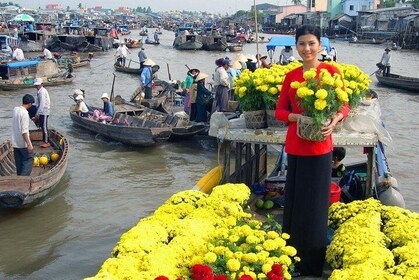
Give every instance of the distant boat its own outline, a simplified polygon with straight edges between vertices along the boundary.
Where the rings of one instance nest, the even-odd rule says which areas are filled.
[[[225,36],[217,36],[210,35],[206,36],[202,36],[202,42],[203,44],[202,49],[210,51],[224,51],[226,50],[228,46],[227,41]]]
[[[174,41],[173,46],[175,49],[182,50],[197,50],[202,49],[203,45],[202,40],[202,36],[193,34],[194,35],[189,35],[181,34],[176,37]]]
[[[45,166],[34,166],[30,176],[16,176],[16,171],[15,164],[11,142],[7,141],[0,145],[0,208],[18,208],[30,206],[44,198],[49,194],[60,181],[63,176],[66,169],[69,149],[69,144],[64,136],[56,130],[51,129],[49,132],[49,138],[50,148],[40,150],[37,148],[42,141],[42,132],[39,130],[30,132],[30,137],[35,148],[35,153],[44,154],[49,154],[55,151],[59,156],[57,160]]]
[[[403,76],[395,74],[391,74],[388,76],[383,76],[383,72],[382,71],[378,71],[377,73],[376,71],[376,77],[379,83],[387,87],[397,88],[415,92],[419,94],[419,78]]]
[[[353,40],[349,40],[349,43],[364,44],[381,44],[385,43],[385,40],[383,39],[379,40],[375,39],[359,39],[355,41]]]

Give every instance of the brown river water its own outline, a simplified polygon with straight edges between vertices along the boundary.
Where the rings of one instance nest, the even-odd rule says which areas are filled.
[[[68,96],[77,88],[86,89],[88,104],[101,105],[100,97],[102,93],[111,91],[113,73],[112,69],[114,50],[106,53],[95,56],[89,67],[75,69],[76,78],[73,84],[48,88],[51,100],[50,128],[55,128],[64,133],[71,144],[67,170],[61,182],[49,197],[40,204],[32,208],[14,211],[0,211],[0,279],[81,279],[85,277],[95,275],[103,261],[110,256],[112,250],[121,235],[137,223],[140,218],[150,214],[175,192],[192,188],[201,176],[217,164],[217,151],[215,142],[202,140],[173,143],[164,143],[148,148],[127,147],[87,132],[73,125],[67,110],[74,103]],[[378,93],[384,122],[393,139],[393,143],[386,151],[391,172],[397,179],[408,208],[419,213],[418,185],[416,176],[419,172],[419,159],[417,155],[419,148],[419,123],[415,114],[419,112],[419,91],[412,93],[378,86],[376,79],[372,76],[372,86]],[[159,78],[168,80],[168,63],[172,79],[183,80],[187,70],[185,63],[192,68],[198,68],[211,75],[215,68],[214,59],[225,56],[233,57],[237,54],[197,51],[178,51],[172,48],[174,33],[165,30],[159,46],[145,46],[147,55],[160,65]],[[357,65],[368,74],[374,72],[384,50],[383,46],[349,44],[345,42],[332,43],[338,50],[338,61]],[[9,138],[13,107],[20,105],[23,93],[36,93],[35,88],[15,92],[0,92],[0,141]],[[392,72],[404,75],[419,77],[419,54],[411,51],[392,51]],[[138,85],[138,77],[117,73],[114,92],[128,99]],[[256,53],[256,44],[247,44],[243,53]],[[137,62],[137,52],[134,48],[129,56]],[[264,43],[259,46],[259,53],[267,54]],[[278,60],[280,49],[277,49],[273,59]],[[133,31],[132,38],[138,38],[138,31]]]

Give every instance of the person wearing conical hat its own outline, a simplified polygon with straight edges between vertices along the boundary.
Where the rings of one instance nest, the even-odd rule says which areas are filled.
[[[152,76],[153,78],[152,68],[150,68],[156,64],[150,59],[146,59],[143,64],[144,67],[141,73],[141,83],[144,88],[145,95],[145,99],[151,99],[152,97]]]
[[[191,112],[190,107],[191,109],[190,95],[192,86],[196,77],[200,72],[198,69],[194,68],[188,70],[187,75],[184,81],[183,82],[183,87],[182,95],[184,98],[183,97],[184,112],[188,114],[192,113]]]
[[[391,52],[390,48],[386,48],[384,53],[383,54],[380,62],[385,66],[384,70],[383,71],[383,76],[389,76],[390,74],[391,57],[390,50]]]
[[[206,123],[208,121],[207,102],[211,104],[212,106],[212,102],[208,102],[208,100],[211,100],[212,94],[212,92],[208,90],[205,86],[205,80],[208,76],[208,74],[204,73],[200,72],[195,79],[195,84],[197,88],[196,105],[196,110],[195,121],[199,123],[202,122]]]
[[[247,64],[246,66],[247,59],[245,55],[241,53],[237,55],[235,60],[239,62],[241,65],[241,70],[247,69]]]

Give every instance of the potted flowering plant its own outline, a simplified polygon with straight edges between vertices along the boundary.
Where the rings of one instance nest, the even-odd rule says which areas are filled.
[[[297,61],[286,66],[274,64],[270,69],[257,69],[254,73],[248,70],[244,70],[238,79],[235,80],[234,87],[234,92],[242,110],[244,112],[245,118],[252,112],[256,111],[260,114],[265,114],[265,109],[267,113],[275,109],[279,94],[282,88],[282,84],[287,73],[291,70],[299,66],[299,62]],[[267,116],[274,116],[272,112]],[[253,128],[261,128],[259,127],[250,127]]]
[[[296,94],[299,99],[299,104],[305,111],[306,116],[301,116],[297,123],[298,127],[297,132],[300,137],[312,141],[322,141],[326,138],[321,134],[321,127],[330,120],[333,116],[341,107],[346,102],[348,102],[348,93],[343,89],[343,83],[341,75],[337,74],[331,75],[326,69],[322,69],[318,77],[317,76],[317,70],[313,68],[303,74],[305,81],[301,83],[296,81],[291,83],[291,87],[297,89],[297,93]]]

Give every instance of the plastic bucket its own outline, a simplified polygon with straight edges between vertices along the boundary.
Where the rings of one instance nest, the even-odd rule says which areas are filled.
[[[333,182],[332,181],[330,188],[330,201],[329,206],[334,203],[340,201],[341,191],[341,189],[339,185]]]

